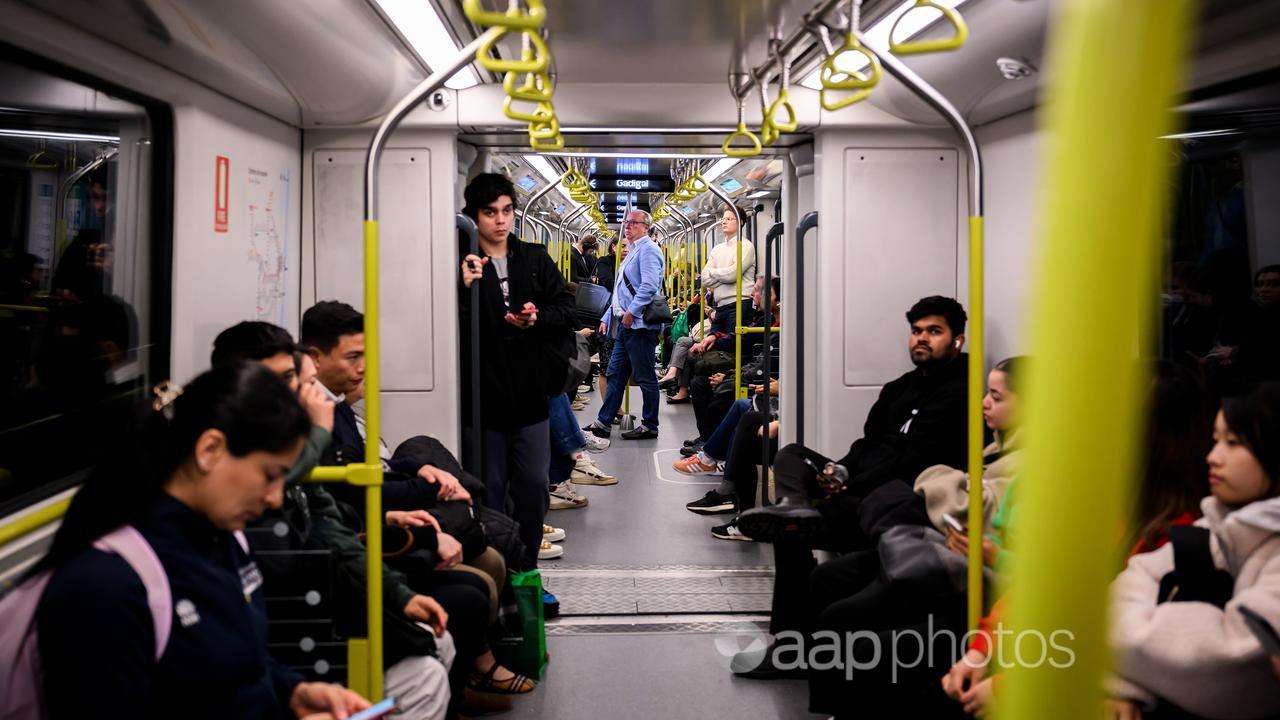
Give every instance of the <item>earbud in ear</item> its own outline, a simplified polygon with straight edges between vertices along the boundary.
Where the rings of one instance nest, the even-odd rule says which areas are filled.
[[[955,348],[959,349],[961,346],[961,341],[958,340],[953,343]]]

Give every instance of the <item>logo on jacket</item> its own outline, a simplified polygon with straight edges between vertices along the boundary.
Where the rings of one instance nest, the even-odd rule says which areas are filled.
[[[195,605],[190,599],[181,599],[175,605],[175,611],[179,618],[180,623],[182,627],[187,628],[192,626],[200,622],[200,617]]]

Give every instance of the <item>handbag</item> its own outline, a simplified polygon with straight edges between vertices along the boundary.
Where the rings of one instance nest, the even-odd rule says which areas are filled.
[[[561,394],[575,391],[577,387],[583,383],[590,374],[592,353],[589,338],[577,333],[573,333],[574,341],[574,353],[568,359],[568,367],[564,384],[561,390]]]
[[[428,509],[429,513],[438,520],[443,530],[460,542],[463,548],[463,562],[468,562],[483,553],[488,545],[484,527],[481,523],[474,507],[464,501],[446,501]]]
[[[518,615],[518,628],[509,628],[512,633],[491,644],[494,654],[503,665],[513,671],[540,681],[546,669],[547,661],[543,592],[540,573],[537,569],[511,575],[508,584],[514,592]]]
[[[608,307],[611,299],[611,290],[596,284],[583,282],[578,284],[575,296],[575,314],[579,322],[591,327],[598,325],[602,316]]]
[[[967,592],[967,559],[947,548],[945,536],[931,526],[899,525],[888,530],[880,537],[879,548],[882,575],[887,584],[913,594],[936,595]],[[984,585],[989,584],[993,577],[991,569],[983,567]]]
[[[642,319],[646,325],[655,326],[672,323],[673,319],[669,301],[664,293],[660,291],[655,293],[650,303],[646,305],[642,314]],[[634,285],[623,271],[622,276],[625,283],[634,296],[636,292]]]

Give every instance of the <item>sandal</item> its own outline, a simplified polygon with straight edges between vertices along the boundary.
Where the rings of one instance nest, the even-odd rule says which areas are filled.
[[[524,694],[532,691],[536,686],[536,682],[530,678],[519,674],[513,674],[510,678],[503,680],[495,680],[495,673],[501,666],[496,660],[485,674],[473,673],[466,687],[477,692],[504,695]]]

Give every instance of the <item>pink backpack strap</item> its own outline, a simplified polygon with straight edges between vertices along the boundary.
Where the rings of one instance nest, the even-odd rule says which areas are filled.
[[[141,534],[134,527],[126,525],[102,537],[94,543],[94,547],[100,550],[117,554],[127,562],[143,581],[154,625],[156,646],[155,657],[158,662],[167,645],[171,633],[173,609],[172,593],[167,575],[160,560],[153,549]]]

